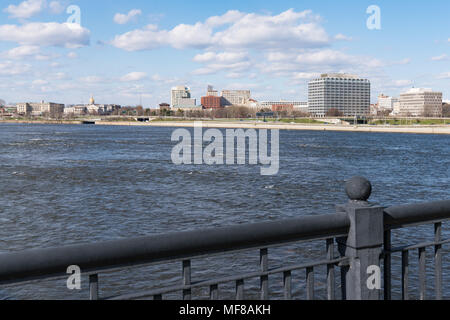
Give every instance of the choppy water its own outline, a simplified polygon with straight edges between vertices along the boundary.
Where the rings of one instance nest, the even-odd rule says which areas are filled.
[[[280,132],[280,173],[275,176],[261,176],[258,166],[174,166],[171,161],[171,136],[173,129],[167,128],[51,125],[21,125],[1,124],[0,129],[0,252],[5,252],[91,242],[290,218],[306,215],[333,213],[335,204],[346,202],[343,186],[345,180],[356,175],[362,175],[370,179],[374,187],[372,200],[386,206],[409,203],[448,199],[450,180],[450,136],[393,134],[284,131]],[[165,281],[172,283],[179,281],[179,263],[162,268],[155,267],[135,269],[101,278],[101,294],[111,295],[145,289]],[[83,292],[69,292],[65,287],[65,280],[54,282],[0,289],[0,298],[23,299],[52,298],[87,298],[86,285]],[[201,260],[194,263],[194,279],[210,276],[208,268],[229,274],[257,269],[258,256],[256,252]],[[322,243],[316,243],[307,248],[273,250],[271,254],[271,265],[315,257],[324,250]],[[394,245],[410,242],[412,231],[416,241],[432,238],[432,227],[395,232]],[[450,299],[450,266],[447,255],[444,260],[446,297]],[[300,272],[293,290],[300,299],[303,294],[304,273]],[[282,280],[274,277],[270,287],[275,296],[281,291],[279,284]],[[250,293],[259,284],[250,282],[247,287]],[[223,288],[224,296],[233,289],[231,283],[229,288]],[[318,277],[319,297],[322,283]],[[443,234],[449,236],[446,225]],[[430,268],[430,285],[433,280]]]

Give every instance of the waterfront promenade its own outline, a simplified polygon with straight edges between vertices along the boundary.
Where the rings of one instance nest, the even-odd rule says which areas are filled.
[[[355,126],[343,125],[307,124],[276,124],[256,122],[233,122],[207,121],[202,123],[204,128],[240,128],[247,129],[251,128],[256,129],[268,129],[291,130],[318,131],[331,131],[354,132],[369,132],[392,133],[434,134],[450,134],[450,126],[387,126]],[[152,126],[173,127],[194,127],[194,122],[155,122],[148,124]]]
[[[420,134],[442,134],[446,135],[450,134],[450,125],[414,125],[410,126],[380,125],[360,125],[356,126],[352,125],[316,124],[280,123],[268,123],[252,121],[238,121],[215,120],[211,121],[202,121],[203,128],[209,128],[260,129],[296,130],[305,131],[358,132],[385,133],[397,133]],[[153,121],[149,122],[129,121],[95,121],[95,125],[110,126],[134,126],[157,127],[193,127],[196,121],[192,120],[174,121]],[[68,121],[56,120],[2,120],[0,123],[35,124],[83,124],[82,120],[72,120]]]

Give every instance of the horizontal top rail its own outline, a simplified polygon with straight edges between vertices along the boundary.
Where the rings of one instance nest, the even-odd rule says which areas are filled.
[[[399,206],[395,206],[385,209],[385,213],[384,222],[387,229],[396,229],[404,227],[424,224],[447,220],[450,220],[450,199],[445,201],[440,201]]]
[[[8,284],[47,278],[65,276],[68,266],[77,265],[86,274],[131,266],[150,264],[165,261],[172,261],[214,254],[248,249],[275,246],[300,241],[323,239],[346,235],[350,226],[350,222],[345,212],[328,215],[307,216],[294,219],[205,230],[178,233],[81,245],[76,245],[58,248],[36,249],[0,255],[0,284]]]

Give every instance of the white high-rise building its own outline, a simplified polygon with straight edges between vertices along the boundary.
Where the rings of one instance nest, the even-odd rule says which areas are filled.
[[[438,117],[442,116],[442,96],[443,96],[441,92],[435,92],[428,88],[413,88],[408,91],[400,95],[399,104],[400,114],[403,116],[409,116],[416,117],[421,116],[434,117]]]
[[[382,93],[378,98],[378,110],[381,111],[393,111],[395,103],[399,101],[399,99],[394,97],[386,96],[385,97]]]
[[[172,108],[184,108],[195,107],[196,105],[196,99],[191,99],[191,97],[190,88],[189,88],[185,86],[176,86],[171,89],[171,104]]]
[[[343,113],[344,116],[367,116],[370,112],[370,90],[371,86],[369,80],[360,78],[354,75],[346,74],[322,74],[320,78],[309,81],[308,92],[308,102],[309,112],[314,115],[324,117],[330,109],[336,109]]]

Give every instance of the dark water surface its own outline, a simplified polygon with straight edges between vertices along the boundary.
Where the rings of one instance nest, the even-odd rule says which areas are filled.
[[[259,166],[174,166],[171,161],[171,152],[174,145],[171,141],[172,128],[83,126],[59,125],[19,125],[1,124],[0,130],[0,253],[33,248],[41,248],[225,226],[290,218],[301,216],[334,213],[334,205],[346,202],[343,185],[346,179],[356,175],[362,175],[370,179],[374,187],[372,200],[386,206],[400,204],[449,199],[450,171],[450,136],[432,135],[280,131],[280,173],[275,176],[261,176]],[[102,294],[111,295],[148,289],[163,282],[175,284],[179,282],[179,263],[156,267],[150,267],[126,270],[121,273],[103,276],[100,282]],[[66,290],[64,279],[23,286],[0,288],[0,298],[23,299],[50,298],[86,298],[86,282],[81,293]],[[193,262],[193,277],[202,279],[215,274],[205,269],[219,270],[225,274],[255,270],[258,263],[258,252],[230,255]],[[270,257],[272,266],[285,264],[287,260],[297,264],[303,258],[314,258],[323,253],[324,243],[316,243],[310,247],[273,250]],[[394,245],[432,239],[432,226],[399,231],[394,234]],[[450,298],[450,267],[447,254],[444,259],[445,271],[444,277],[446,298]],[[294,290],[296,297],[303,298],[304,273],[300,272]],[[275,296],[281,293],[281,278],[272,277],[271,290]],[[430,250],[429,285],[433,283],[432,255]],[[247,283],[249,295],[259,285],[256,281]],[[223,287],[224,297],[234,290],[232,285]],[[318,276],[318,297],[323,284]],[[394,292],[398,297],[397,279],[394,283]],[[207,292],[199,290],[198,294],[207,296]],[[444,236],[450,236],[445,225]],[[412,278],[411,288],[416,286]]]

